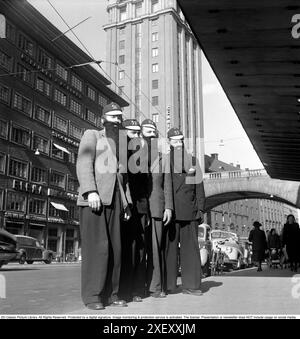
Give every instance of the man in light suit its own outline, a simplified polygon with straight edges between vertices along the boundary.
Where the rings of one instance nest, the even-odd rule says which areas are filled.
[[[169,157],[160,153],[158,147],[157,128],[155,123],[151,119],[147,119],[142,122],[142,134],[143,138],[146,143],[148,152],[148,172],[149,174],[147,183],[148,187],[149,205],[151,218],[152,238],[152,252],[149,256],[149,263],[150,271],[148,272],[149,276],[149,291],[151,296],[155,298],[162,298],[166,297],[165,275],[165,267],[164,242],[163,233],[164,227],[170,223],[172,217],[173,203],[172,181],[171,178]]]
[[[98,310],[104,309],[104,305],[127,306],[126,302],[118,297],[121,262],[121,250],[120,227],[121,218],[129,219],[130,215],[129,206],[131,199],[126,175],[121,173],[119,159],[119,131],[122,120],[122,111],[118,104],[112,103],[104,107],[103,114],[103,123],[104,129],[100,131],[94,130],[86,130],[80,142],[77,166],[77,174],[80,185],[79,189],[78,206],[80,206],[80,227],[82,243],[82,301],[89,309]]]
[[[178,245],[180,241],[180,259],[181,267],[182,293],[198,296],[202,296],[201,285],[201,263],[198,239],[198,226],[201,222],[204,206],[205,197],[202,172],[199,164],[186,150],[184,144],[184,137],[181,131],[177,128],[173,128],[168,131],[168,137],[170,145],[171,170],[173,183],[174,211],[173,222],[166,227],[166,250],[167,276],[167,290],[171,293],[175,291],[176,287],[178,268]]]

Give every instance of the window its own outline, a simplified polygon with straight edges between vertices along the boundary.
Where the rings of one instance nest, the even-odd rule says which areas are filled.
[[[152,118],[153,122],[158,123],[159,121],[159,114],[158,113],[154,113],[153,115],[152,113]]]
[[[79,211],[78,207],[73,205],[69,205],[68,207],[69,211],[69,215],[70,219],[77,220],[79,220]]]
[[[120,55],[119,58],[119,64],[124,64],[125,62],[125,55]]]
[[[60,160],[65,160],[65,153],[61,150],[57,148],[53,143],[52,145],[52,154],[51,152],[52,157]]]
[[[141,1],[135,4],[135,16],[138,17],[142,15],[142,6],[143,2]]]
[[[159,81],[157,80],[152,80],[152,89],[158,89],[159,85]]]
[[[0,66],[1,66],[8,71],[11,71],[12,59],[11,57],[4,53],[5,52],[0,51]]]
[[[119,86],[118,91],[118,95],[121,96],[124,94],[124,86]]]
[[[159,69],[157,62],[156,64],[152,64],[152,71],[153,73],[157,73]]]
[[[158,98],[159,100],[158,96],[153,96],[152,99],[152,104],[153,106],[157,106],[159,102]]]
[[[127,10],[126,6],[124,6],[120,8],[120,21],[123,21],[127,19]]]
[[[51,119],[51,114],[50,110],[48,110],[38,105],[36,105],[35,110],[35,119],[36,119],[42,122],[48,124],[46,125],[50,125]]]
[[[52,67],[52,63],[53,63],[52,59],[45,51],[41,50],[39,50],[38,60],[42,65],[44,67],[47,69],[51,69]]]
[[[13,103],[13,107],[29,115],[31,115],[31,105],[32,107],[31,101],[26,98],[22,96],[17,93],[15,93]]]
[[[4,174],[5,173],[6,163],[6,158],[5,154],[1,153],[0,154],[0,173]]]
[[[77,126],[72,124],[71,122],[70,124],[70,130],[69,132],[70,136],[74,137],[75,138],[80,140],[83,134],[83,129]]]
[[[49,202],[49,215],[50,217],[54,217],[61,218],[62,213],[63,212],[57,209]]]
[[[5,102],[5,103],[9,104],[9,88],[6,87],[0,84],[0,100]]]
[[[27,179],[28,175],[28,163],[23,162],[18,160],[10,159],[9,163],[9,167],[8,174],[11,176],[17,177],[23,179]]]
[[[69,177],[68,180],[68,188],[66,188],[70,191],[77,192],[79,185],[78,181],[74,179]]]
[[[158,11],[159,9],[159,0],[152,0],[151,3],[151,12],[153,13]]]
[[[66,232],[66,237],[70,238],[74,238],[74,229],[67,229]]]
[[[119,31],[119,35],[121,36],[125,34],[125,28],[123,27],[124,28],[120,28]]]
[[[73,99],[71,99],[70,104],[70,109],[72,112],[77,114],[80,115],[82,114],[82,105]]]
[[[101,105],[103,108],[106,104],[107,106],[108,101],[105,97],[100,94],[99,95],[98,101],[99,105]]]
[[[30,147],[30,132],[20,127],[14,126],[12,126],[11,135],[11,141],[25,146]]]
[[[21,34],[20,33],[18,43],[18,47],[20,48],[27,53],[32,56],[33,56],[34,52],[34,47],[32,42],[23,35]]]
[[[54,96],[54,100],[63,105],[64,106],[68,105],[67,104],[67,95],[59,90],[57,89],[55,89]]]
[[[22,79],[22,80],[31,84],[32,82],[32,74],[30,70],[21,64],[18,63],[17,66],[17,76]]]
[[[66,81],[67,81],[68,76],[68,72],[64,67],[59,64],[57,64],[56,67],[56,74],[60,77]]]
[[[152,57],[157,57],[158,55],[158,48],[152,48]]]
[[[29,200],[29,212],[30,214],[34,214],[45,215],[46,211],[46,202],[47,201],[43,200],[33,198]]]
[[[37,135],[35,135],[33,139],[33,148],[34,150],[38,150],[43,153],[48,154],[49,154],[49,147],[50,143],[49,140]]]
[[[27,211],[26,210],[26,196],[22,194],[13,192],[8,192],[7,195],[6,209],[9,210],[23,212]]]
[[[153,27],[158,25],[158,19],[156,18],[157,19],[153,19],[151,23]]]
[[[88,85],[87,90],[87,95],[91,100],[95,101],[96,99],[96,91],[90,87]]]
[[[76,152],[70,151],[69,158],[69,162],[73,164],[76,164],[77,162],[78,154]]]
[[[6,121],[0,120],[0,137],[7,139],[8,133],[8,122]]]
[[[47,82],[41,78],[38,77],[36,83],[36,89],[41,92],[47,95],[48,96],[50,96],[50,93],[51,85]]]
[[[152,42],[154,42],[158,41],[158,32],[154,32],[153,34],[152,32]]]
[[[77,89],[78,91],[82,92],[83,84],[83,83],[79,78],[74,75],[72,75],[71,79],[71,83],[73,87]]]
[[[49,228],[48,231],[48,236],[51,237],[57,237],[58,235],[58,229],[56,228]]]
[[[50,175],[50,185],[65,189],[65,175],[63,174],[57,173],[59,172],[52,171]]]
[[[15,27],[9,23],[7,21],[6,28],[6,35],[7,39],[8,39],[13,42],[15,42],[16,34]]]
[[[88,109],[87,108],[86,115],[86,120],[87,120],[91,123],[96,125],[97,119],[96,114],[91,111]]]
[[[67,134],[68,132],[68,121],[64,119],[57,115],[54,115],[53,118],[53,125],[52,127]]]
[[[119,49],[122,50],[120,49],[125,49],[125,40],[120,40],[119,43]]]
[[[125,78],[125,71],[123,70],[121,71],[119,71],[119,80],[121,80]]]
[[[37,183],[42,184],[46,184],[47,182],[47,171],[46,169],[36,168],[38,167],[33,167],[31,173],[31,181]]]

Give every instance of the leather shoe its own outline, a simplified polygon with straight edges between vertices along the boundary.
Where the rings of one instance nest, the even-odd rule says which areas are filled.
[[[162,291],[161,292],[159,291],[155,292],[152,292],[151,295],[150,293],[151,297],[158,298],[164,298],[166,297],[166,293]]]
[[[116,300],[111,302],[110,303],[109,305],[111,306],[120,307],[126,307],[128,306],[125,300]]]
[[[141,297],[139,296],[134,296],[132,301],[135,302],[142,302],[143,301]]]
[[[202,296],[203,294],[201,290],[197,289],[183,289],[182,292],[184,294],[188,294],[196,296]]]
[[[86,305],[87,308],[93,310],[101,310],[105,309],[102,303],[100,302],[96,302],[94,303],[90,303]]]

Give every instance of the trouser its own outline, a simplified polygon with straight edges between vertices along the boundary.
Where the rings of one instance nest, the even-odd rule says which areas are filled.
[[[122,223],[121,233],[122,253],[121,275],[120,282],[120,294],[126,299],[130,299],[134,296],[144,297],[145,295],[147,280],[147,260],[149,256],[149,249],[151,245],[151,228],[149,224],[149,218],[147,214],[140,214],[133,210],[131,219],[127,222]]]
[[[166,260],[166,268],[167,290],[171,291],[175,290],[177,286],[178,266],[178,253],[180,257],[182,288],[185,289],[200,289],[201,285],[201,261],[199,248],[197,231],[198,229],[198,221],[176,221],[166,227],[166,248],[165,252]],[[180,251],[178,245],[180,241]]]
[[[112,206],[102,206],[100,212],[94,212],[88,207],[80,207],[80,214],[81,248],[82,249],[81,284],[82,300],[85,305],[90,303],[101,302],[114,301],[118,299],[119,283],[121,264],[121,250],[120,227],[121,205],[120,195],[117,189],[114,195]]]
[[[150,274],[149,279],[150,283],[149,284],[149,290],[151,293],[165,291],[165,259],[165,254],[164,256],[165,248],[165,235],[163,221],[159,219],[152,218],[151,226],[152,230],[152,252],[149,257],[149,272]]]

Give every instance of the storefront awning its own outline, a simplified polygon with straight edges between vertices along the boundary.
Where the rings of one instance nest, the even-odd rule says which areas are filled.
[[[62,211],[68,211],[66,212],[70,211],[62,204],[51,202],[51,204],[54,208]]]
[[[64,153],[71,154],[69,150],[66,149],[66,148],[55,143],[52,144],[58,149],[64,152]]]

